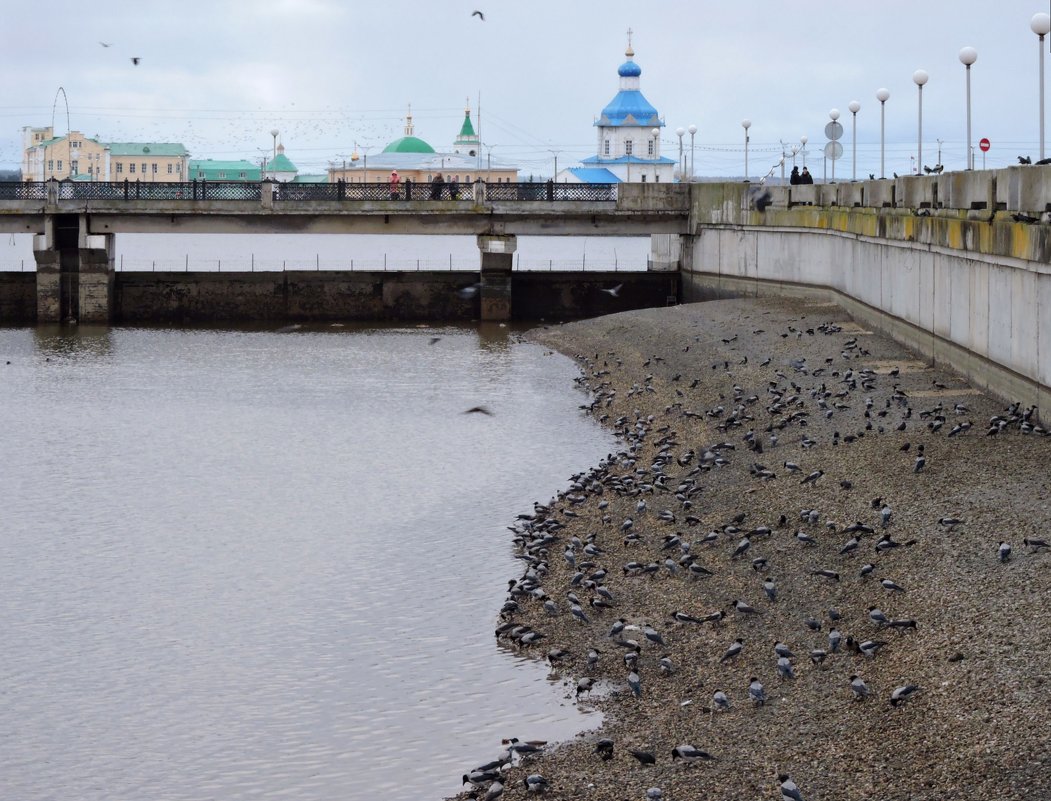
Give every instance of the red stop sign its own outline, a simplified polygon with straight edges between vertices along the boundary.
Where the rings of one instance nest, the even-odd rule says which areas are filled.
[[[979,149],[983,152],[987,152],[990,150],[991,144],[990,140],[987,138],[982,138],[979,142]]]

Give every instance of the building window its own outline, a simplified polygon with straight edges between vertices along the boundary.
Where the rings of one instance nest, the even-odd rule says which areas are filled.
[[[648,140],[648,156],[654,156],[655,146],[654,140]]]
[[[643,173],[641,177],[641,181],[644,183],[647,182],[647,177],[645,173]]]
[[[118,175],[123,173],[123,163],[118,162],[116,165],[116,172]]]
[[[221,171],[217,174],[220,179],[224,179],[226,176],[225,172]]]
[[[78,161],[71,161],[70,165],[71,169],[72,174],[77,174],[78,172]]]
[[[603,152],[605,156],[610,156],[610,150],[611,144],[609,138],[604,141],[604,150]]]
[[[181,169],[181,163],[177,163],[179,164],[176,164],[176,172],[180,174],[181,174],[182,170]]]
[[[141,167],[141,171],[144,176],[147,172],[147,164],[142,162]]]
[[[57,171],[61,172],[63,169],[63,161],[58,159],[57,164]]]
[[[47,165],[47,167],[48,171],[52,171],[54,167],[54,163],[53,160],[48,160]]]
[[[158,164],[154,163],[152,165],[152,172],[155,176],[158,172]]]
[[[633,140],[625,140],[625,154],[630,156],[633,152]]]
[[[169,163],[167,166],[167,172],[170,176],[173,172],[173,164]]]
[[[246,173],[244,172],[240,172],[239,174],[239,178],[244,179],[246,178]]]
[[[136,167],[135,163],[130,163],[129,166],[129,173],[134,174],[136,171]]]
[[[655,182],[659,182],[660,181],[660,177],[659,173],[655,175]]]

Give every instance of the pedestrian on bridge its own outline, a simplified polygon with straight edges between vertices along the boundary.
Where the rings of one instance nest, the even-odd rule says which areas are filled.
[[[457,177],[451,175],[448,184],[449,194],[450,200],[457,200],[459,188]]]
[[[432,185],[430,197],[433,200],[440,200],[442,197],[444,184],[445,182],[441,173],[437,173],[432,180]]]
[[[396,170],[392,170],[389,180],[390,198],[392,200],[399,199],[400,177]]]

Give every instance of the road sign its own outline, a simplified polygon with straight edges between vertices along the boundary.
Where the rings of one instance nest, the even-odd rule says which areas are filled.
[[[830,141],[824,145],[824,156],[834,161],[842,157],[844,150],[843,145],[836,141]]]
[[[827,138],[834,141],[840,139],[844,133],[844,129],[842,125],[835,121],[833,121],[826,124],[824,131]]]
[[[989,151],[991,146],[991,141],[987,138],[982,138],[979,142],[979,149],[984,153]]]

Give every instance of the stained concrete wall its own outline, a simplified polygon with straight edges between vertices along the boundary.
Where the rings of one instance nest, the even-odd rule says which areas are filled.
[[[323,321],[464,321],[480,319],[480,292],[464,293],[459,290],[479,285],[479,272],[375,272],[325,271],[285,273],[117,273],[115,277],[114,312],[116,323],[217,323]],[[678,275],[634,272],[511,272],[512,319],[525,321],[572,319],[678,301]],[[602,291],[621,286],[616,296]]]
[[[821,294],[837,301],[864,323],[884,331],[932,361],[946,364],[966,375],[973,384],[1005,398],[1043,407],[1045,419],[1051,408],[1051,273],[1046,226],[1022,225],[1002,219],[919,218],[892,210],[848,212],[841,209],[818,211],[805,207],[757,219],[752,209],[741,212],[754,224],[699,224],[690,244],[688,266],[682,274],[684,300],[743,294]]]
[[[37,276],[35,272],[0,272],[0,325],[27,325],[36,323],[37,287]]]

